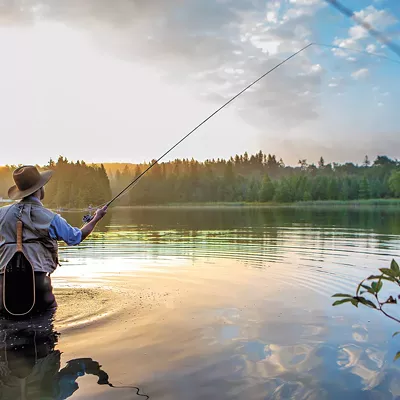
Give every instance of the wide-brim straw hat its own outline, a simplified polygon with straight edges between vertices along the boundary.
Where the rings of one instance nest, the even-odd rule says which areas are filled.
[[[26,165],[18,168],[13,172],[13,177],[15,185],[11,187],[8,191],[8,195],[10,199],[15,200],[21,199],[30,195],[34,193],[42,187],[46,185],[51,178],[53,174],[53,170],[42,171],[44,172],[39,172],[35,166]]]

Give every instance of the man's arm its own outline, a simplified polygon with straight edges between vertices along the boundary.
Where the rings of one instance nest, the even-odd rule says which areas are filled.
[[[63,218],[59,215],[56,215],[50,227],[49,232],[50,237],[56,240],[63,240],[67,245],[72,246],[77,245],[80,243],[90,235],[99,221],[103,218],[107,211],[107,207],[106,206],[98,210],[97,210],[92,220],[81,228],[81,229],[73,227]]]

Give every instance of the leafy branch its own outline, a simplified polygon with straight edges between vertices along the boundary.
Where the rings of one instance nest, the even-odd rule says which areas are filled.
[[[365,279],[358,285],[355,296],[348,294],[338,293],[332,296],[333,298],[342,298],[334,302],[333,306],[341,305],[346,303],[350,303],[356,307],[360,304],[379,311],[387,317],[399,323],[400,323],[400,319],[388,313],[384,307],[388,305],[392,305],[397,304],[397,300],[400,299],[400,294],[397,299],[390,295],[386,300],[383,300],[379,297],[383,287],[384,281],[391,282],[399,287],[400,287],[400,268],[396,261],[393,259],[389,268],[382,268],[378,270],[382,273],[379,275],[372,275]],[[400,359],[400,351],[395,355],[395,360]],[[400,333],[400,332],[395,332],[393,337]]]

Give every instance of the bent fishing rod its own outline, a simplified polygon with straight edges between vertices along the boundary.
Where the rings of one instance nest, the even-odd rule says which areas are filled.
[[[269,70],[247,86],[221,106],[206,118],[187,134],[183,137],[169,149],[156,160],[152,163],[131,182],[108,202],[95,207],[97,209],[105,206],[108,207],[131,188],[133,188],[145,174],[181,143],[190,136],[208,121],[232,102],[253,86],[275,70],[296,56],[312,46],[320,46],[345,50],[353,51],[366,54],[367,55],[380,57],[396,63],[400,63],[399,61],[390,58],[386,56],[341,46],[337,46],[311,42],[289,56]],[[88,214],[83,217],[83,222],[88,223],[93,219],[93,215]]]
[[[265,77],[288,61],[307,49],[308,48],[315,44],[314,43],[310,43],[305,46],[288,57],[273,67],[234,96],[215,111],[206,118],[187,134],[182,138],[168,150],[152,163],[129,184],[109,201],[106,203],[99,206],[98,208],[106,206],[108,207],[134,185],[152,168],[162,159],[174,149],[181,143],[190,136],[203,125],[228,105],[245,92]],[[83,222],[89,222],[93,219],[92,215],[88,214],[83,217]]]

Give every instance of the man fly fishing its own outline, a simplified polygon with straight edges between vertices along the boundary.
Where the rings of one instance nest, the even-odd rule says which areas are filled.
[[[20,201],[11,205],[0,208],[0,312],[15,315],[25,315],[32,311],[37,311],[41,312],[56,307],[57,305],[52,289],[50,276],[58,266],[58,241],[63,241],[70,246],[78,245],[91,234],[97,223],[107,214],[107,205],[96,211],[93,218],[80,229],[73,227],[61,216],[44,207],[41,202],[45,195],[44,187],[52,177],[53,171],[39,172],[36,167],[27,165],[17,168],[13,173],[14,184],[7,193],[10,199]]]
[[[58,267],[58,240],[62,240],[69,245],[77,245],[91,233],[100,219],[104,217],[109,206],[137,183],[156,164],[215,115],[242,94],[270,73],[300,53],[314,44],[310,43],[294,53],[265,73],[225,103],[193,129],[150,165],[120,192],[113,197],[105,206],[99,208],[93,216],[89,215],[84,217],[85,224],[82,229],[74,228],[58,215],[43,207],[41,201],[44,197],[44,186],[51,179],[52,171],[39,172],[34,166],[23,166],[15,170],[13,174],[15,185],[9,189],[8,195],[13,200],[21,200],[17,203],[0,209],[0,312],[5,312],[12,316],[24,316],[35,310],[40,311],[56,307],[57,303],[52,292],[50,275]]]
[[[13,177],[16,185],[9,189],[9,197],[13,200],[22,200],[16,204],[0,209],[0,311],[4,310],[13,315],[25,315],[35,308],[39,310],[57,306],[52,290],[50,275],[58,267],[58,240],[62,240],[69,245],[77,245],[91,233],[99,220],[106,214],[108,206],[134,186],[148,171],[182,142],[223,109],[262,79],[278,68],[310,47],[319,44],[315,43],[310,43],[283,60],[251,83],[206,118],[137,176],[133,181],[105,205],[97,210],[94,216],[88,215],[83,218],[86,223],[82,229],[74,228],[58,215],[43,207],[41,201],[44,197],[44,186],[51,179],[52,171],[47,171],[40,173],[34,166],[23,166],[14,171]],[[353,19],[399,55],[399,49],[384,36],[369,25],[358,19],[352,11],[340,4],[338,0],[326,0],[340,11]]]

